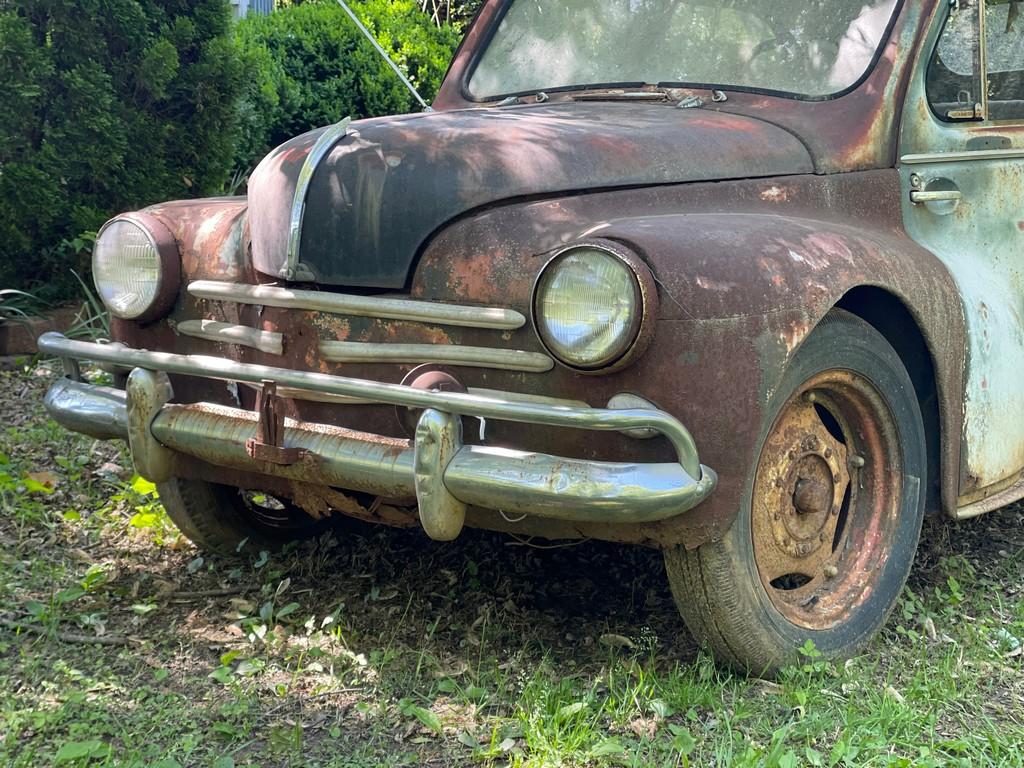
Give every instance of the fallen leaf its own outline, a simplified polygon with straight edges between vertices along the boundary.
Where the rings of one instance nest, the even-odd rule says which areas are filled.
[[[473,749],[477,749],[480,747],[480,743],[477,738],[467,731],[461,731],[458,736],[458,741],[464,745]]]
[[[891,685],[887,685],[885,689],[885,693],[896,701],[901,704],[905,703],[905,697]]]
[[[229,599],[229,605],[236,611],[245,615],[253,615],[256,610],[255,604],[249,600],[239,597],[234,597]]]
[[[610,633],[606,633],[601,635],[599,639],[600,643],[606,646],[616,648],[626,648],[631,649],[635,648],[635,643],[629,638],[622,635]]]
[[[56,487],[59,481],[59,478],[57,474],[51,471],[42,471],[40,472],[32,472],[28,473],[28,476],[38,482],[51,488]]]
[[[48,471],[34,472],[27,473],[23,481],[27,491],[30,493],[51,493],[56,487],[59,481],[59,477],[55,473]]]

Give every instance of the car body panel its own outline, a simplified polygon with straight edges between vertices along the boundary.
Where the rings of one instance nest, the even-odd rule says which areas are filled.
[[[477,209],[511,199],[588,190],[812,172],[811,161],[802,143],[784,130],[754,118],[699,110],[676,110],[674,103],[648,104],[567,102],[495,109],[467,109],[355,121],[319,164],[308,188],[298,268],[314,282],[333,285],[396,289],[406,286],[416,258],[425,242],[447,222]],[[284,276],[292,198],[303,163],[324,129],[294,139],[271,153],[254,172],[249,184],[254,266],[266,274]]]

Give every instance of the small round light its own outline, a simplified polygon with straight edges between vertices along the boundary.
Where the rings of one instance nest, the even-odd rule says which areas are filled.
[[[567,365],[584,370],[593,370],[610,366],[629,352],[637,338],[643,317],[643,304],[637,275],[628,263],[613,252],[592,246],[580,246],[561,253],[545,267],[537,283],[534,304],[535,323],[541,339],[550,352]]]
[[[118,218],[107,223],[99,233],[93,252],[93,276],[95,285],[103,302],[113,316],[123,319],[136,319],[142,317],[154,307],[160,295],[163,276],[163,261],[158,245],[152,234],[140,224],[125,218]]]

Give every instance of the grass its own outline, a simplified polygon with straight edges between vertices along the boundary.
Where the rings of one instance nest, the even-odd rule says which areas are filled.
[[[0,620],[0,764],[7,766],[464,766],[1024,766],[1024,681],[1021,650],[1024,629],[1024,510],[1019,506],[961,525],[929,520],[912,579],[884,632],[862,656],[840,666],[822,663],[811,646],[804,649],[804,663],[773,683],[723,672],[693,646],[675,612],[657,553],[590,542],[567,548],[534,549],[496,534],[469,532],[452,545],[429,542],[420,532],[357,528],[272,556],[263,552],[242,562],[202,556],[170,526],[150,485],[133,477],[119,446],[68,434],[47,420],[38,404],[51,376],[44,371],[25,371],[0,378]]]

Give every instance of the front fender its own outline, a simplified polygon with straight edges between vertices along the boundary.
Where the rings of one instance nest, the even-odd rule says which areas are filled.
[[[531,286],[550,251],[582,237],[613,239],[637,251],[649,263],[659,286],[660,312],[651,348],[633,367],[602,377],[575,375],[547,381],[562,388],[544,394],[583,398],[613,391],[635,391],[681,419],[696,437],[703,462],[718,471],[719,485],[714,495],[697,509],[645,532],[644,539],[663,545],[681,542],[692,547],[723,535],[739,506],[758,451],[765,411],[793,355],[819,322],[851,289],[871,285],[891,293],[906,307],[926,341],[935,371],[940,410],[943,499],[955,504],[959,467],[965,339],[963,311],[954,282],[941,262],[903,233],[898,217],[898,179],[892,170],[832,177],[811,177],[637,190],[504,207],[464,221],[441,233],[424,255],[412,287],[415,295],[466,300],[513,302],[528,312]]]

